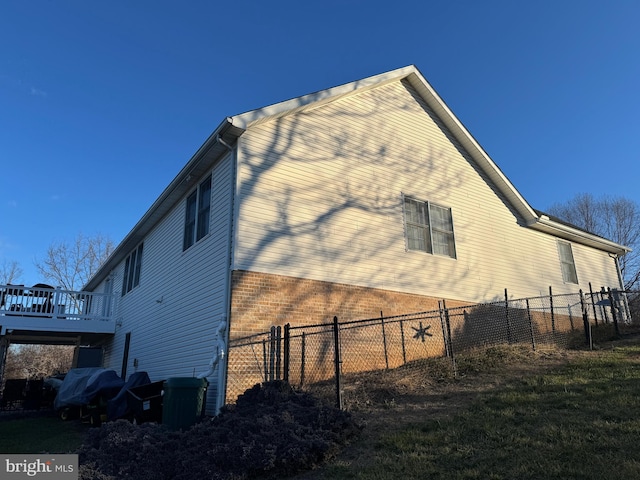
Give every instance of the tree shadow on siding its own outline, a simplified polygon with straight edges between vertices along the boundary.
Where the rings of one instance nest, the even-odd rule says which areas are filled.
[[[358,107],[330,105],[272,120],[259,131],[248,131],[249,141],[240,144],[240,194],[243,201],[240,206],[241,218],[247,206],[245,200],[252,198],[261,206],[268,220],[259,221],[254,229],[245,221],[241,241],[250,240],[251,246],[238,252],[238,270],[259,270],[301,278],[336,279],[340,282],[385,290],[411,291],[428,296],[430,291],[419,291],[416,286],[424,283],[426,272],[431,276],[441,268],[451,269],[435,256],[406,251],[402,194],[448,205],[450,191],[464,187],[465,176],[451,168],[448,153],[429,141],[417,147],[400,134],[412,118],[397,123],[391,120],[399,112],[412,111],[415,116],[418,109],[412,96],[405,95],[401,104],[387,102],[379,92],[366,101],[359,97]],[[458,264],[457,272],[441,272],[441,281],[432,294],[445,292],[468,275],[469,269]],[[459,248],[464,250],[466,220],[456,219],[455,230]],[[416,179],[432,177],[427,189],[416,185]],[[292,298],[292,302],[300,302],[301,298]],[[301,207],[301,199],[308,203]]]
[[[273,284],[258,288],[241,300],[232,299],[232,321],[242,323],[230,326],[236,332],[242,328],[242,335],[265,331],[264,312],[268,311],[272,325],[323,323],[337,315],[341,321],[374,317],[437,309],[437,298],[447,298],[471,274],[480,268],[479,259],[467,254],[472,243],[479,241],[467,230],[479,217],[484,222],[493,221],[493,216],[483,214],[481,202],[476,203],[476,211],[463,211],[458,195],[451,195],[464,189],[472,175],[480,174],[485,183],[491,183],[433,112],[417,100],[415,91],[402,82],[379,87],[359,94],[250,126],[239,142],[239,206],[241,222],[235,260],[234,289],[254,272],[264,272],[272,276]],[[407,250],[402,195],[451,207],[454,212],[454,227],[458,257],[455,261]],[[480,322],[469,319],[455,331],[465,345],[489,327],[480,327]],[[332,338],[323,338],[318,350],[324,363],[333,353]],[[488,282],[472,293],[476,299],[489,298],[497,287]],[[518,222],[516,215],[494,186],[489,186],[506,207],[505,214]],[[459,156],[472,165],[472,170],[460,166]],[[278,282],[279,278],[287,283],[286,293]],[[399,301],[397,292],[410,292]],[[471,319],[481,312],[470,312]]]

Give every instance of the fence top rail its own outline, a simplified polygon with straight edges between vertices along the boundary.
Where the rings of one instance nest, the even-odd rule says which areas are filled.
[[[575,299],[573,306],[580,304],[580,292],[568,293],[536,296],[513,299],[498,300],[491,302],[483,302],[452,307],[443,307],[438,309],[388,316],[371,317],[366,319],[339,321],[338,326],[342,329],[378,324],[382,322],[391,323],[407,320],[416,320],[438,318],[445,312],[451,312],[451,315],[457,315],[457,311],[486,308],[506,308],[519,302],[526,302],[547,301],[551,298],[556,299],[570,298]],[[323,322],[323,323],[289,326],[289,330],[295,338],[301,335],[292,332],[303,330],[306,336],[327,333],[333,328],[333,322]],[[270,339],[271,332],[267,331],[233,339],[229,341],[230,346],[242,346],[254,344]],[[619,293],[640,295],[640,291],[626,291],[618,290]],[[566,308],[567,305],[557,304],[557,308]],[[594,295],[608,292],[594,291]],[[536,306],[530,305],[529,308],[536,310]],[[582,292],[585,296],[589,293]]]
[[[359,324],[364,324],[379,323],[383,320],[387,322],[399,321],[405,319],[409,319],[432,318],[439,317],[441,311],[436,309],[427,311],[410,313],[391,316],[385,316],[373,317],[365,319],[342,321],[338,322],[339,326],[341,327]],[[318,324],[310,324],[295,326],[291,326],[289,330],[295,330],[315,328],[326,327],[330,328],[333,327],[333,323],[320,323]]]
[[[289,329],[292,330],[308,329],[313,328],[320,328],[324,327],[331,328],[333,327],[333,323],[319,323],[317,324],[309,324],[294,326],[290,326]]]
[[[257,339],[253,341],[247,341],[243,343],[237,343],[234,341],[230,342],[229,347],[236,348],[255,345],[259,345],[268,342],[268,340],[264,339],[261,340]]]
[[[229,340],[229,344],[233,346],[237,346],[236,343],[244,342],[255,343],[259,343],[263,340],[268,340],[270,335],[270,331],[265,331],[267,332],[262,332],[246,336],[235,338]],[[258,337],[267,337],[260,340]],[[251,340],[255,340],[255,342],[250,342]]]
[[[400,321],[406,319],[432,318],[439,317],[441,312],[439,309],[426,311],[410,313],[391,316],[385,316],[373,317],[368,319],[340,322],[340,325],[343,326],[359,324],[364,323],[380,323],[382,319],[386,322]]]
[[[548,300],[553,297],[554,301],[557,298],[570,297],[574,297],[580,299],[580,293],[555,293],[552,295],[539,295],[536,297],[514,298],[510,298],[508,302],[523,302],[526,300],[532,301],[539,300]]]

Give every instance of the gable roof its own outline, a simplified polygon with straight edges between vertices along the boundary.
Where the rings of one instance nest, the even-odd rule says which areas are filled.
[[[405,67],[346,84],[291,99],[224,119],[114,251],[110,257],[85,287],[89,290],[96,287],[100,281],[128,255],[154,226],[166,215],[176,202],[194,187],[194,182],[222,156],[248,128],[263,122],[317,107],[355,93],[378,87],[391,82],[406,81],[412,86],[446,126],[457,140],[523,219],[526,226],[555,236],[587,245],[618,255],[626,254],[631,249],[573,226],[533,209],[450,109],[414,65]]]

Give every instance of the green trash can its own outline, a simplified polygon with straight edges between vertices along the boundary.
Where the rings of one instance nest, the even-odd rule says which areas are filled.
[[[181,377],[173,377],[167,379],[164,383],[164,394],[163,399],[162,422],[172,430],[186,429],[195,424],[202,414],[206,391],[208,384],[207,380],[203,378]]]

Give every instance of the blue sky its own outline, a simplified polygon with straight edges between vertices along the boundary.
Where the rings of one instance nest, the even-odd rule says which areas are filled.
[[[20,282],[29,285],[41,281],[33,265],[34,258],[42,258],[51,242],[69,241],[77,236],[101,233],[119,243],[224,117],[405,66],[414,63],[530,204],[542,210],[584,192],[622,196],[640,203],[638,186],[640,164],[640,1],[503,1],[274,1],[80,1],[2,0],[0,12],[0,261],[18,261],[24,272]]]

